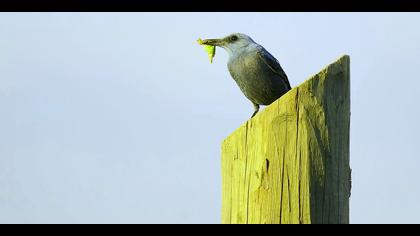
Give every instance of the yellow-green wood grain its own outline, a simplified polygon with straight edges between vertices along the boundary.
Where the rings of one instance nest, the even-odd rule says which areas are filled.
[[[344,56],[299,86],[293,89],[241,126],[222,142],[222,223],[266,223],[270,224],[285,223],[349,223],[350,168],[349,163],[350,92],[350,60],[348,56]]]

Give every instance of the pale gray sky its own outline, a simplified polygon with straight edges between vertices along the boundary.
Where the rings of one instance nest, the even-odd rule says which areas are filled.
[[[234,32],[246,33],[268,50],[280,61],[293,87],[298,85],[343,54],[351,55],[351,164],[353,171],[353,188],[351,200],[351,223],[420,223],[420,184],[420,158],[418,153],[420,128],[419,123],[420,107],[417,102],[420,91],[419,73],[420,63],[420,14],[416,13],[0,13],[0,223],[219,223],[221,203],[220,142],[250,116],[253,106],[244,98],[226,69],[227,54],[219,49],[212,65],[204,51],[196,42],[197,37],[219,37]]]

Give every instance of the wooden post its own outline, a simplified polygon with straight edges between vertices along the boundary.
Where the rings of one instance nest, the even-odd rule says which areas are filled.
[[[294,88],[254,117],[242,125],[222,142],[222,223],[345,223],[349,223],[350,170],[349,161],[350,94],[350,56],[344,56],[299,86]]]

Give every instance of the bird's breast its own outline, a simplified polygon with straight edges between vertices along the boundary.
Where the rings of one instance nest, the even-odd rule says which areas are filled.
[[[245,96],[254,103],[262,105],[269,105],[286,92],[288,92],[278,75],[273,72],[258,56],[257,52],[249,52],[247,53],[243,53],[233,57],[230,57],[228,63],[228,68],[231,75]]]

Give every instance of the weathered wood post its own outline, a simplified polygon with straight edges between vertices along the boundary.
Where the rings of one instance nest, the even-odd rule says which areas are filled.
[[[222,142],[222,223],[349,223],[350,168],[349,163],[350,94],[350,60],[348,56],[344,56],[301,85],[293,89],[241,126]]]

